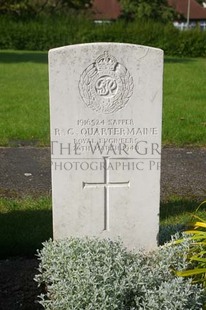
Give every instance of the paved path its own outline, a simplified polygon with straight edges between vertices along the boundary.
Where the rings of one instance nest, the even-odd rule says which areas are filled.
[[[26,147],[24,148],[0,148],[0,160],[1,164],[0,173],[0,196],[5,197],[20,197],[28,194],[33,196],[46,195],[51,194],[50,152],[50,148],[40,148]],[[195,199],[202,200],[206,199],[206,148],[163,148],[162,155],[161,191],[161,199],[163,200],[172,195],[186,196]]]

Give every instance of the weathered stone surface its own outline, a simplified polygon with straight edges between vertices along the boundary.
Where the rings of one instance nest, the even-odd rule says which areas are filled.
[[[161,135],[162,85],[163,61],[163,52],[158,49],[135,45],[107,43],[95,43],[80,45],[68,46],[51,50],[49,54],[50,76],[51,134],[53,209],[54,239],[62,238],[70,236],[90,236],[107,237],[113,239],[120,237],[128,248],[142,248],[151,249],[156,246],[159,226],[160,171]]]

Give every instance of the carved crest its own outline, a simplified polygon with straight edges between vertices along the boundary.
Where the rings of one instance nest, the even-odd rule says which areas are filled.
[[[117,62],[114,56],[109,55],[106,50],[103,55],[101,55],[90,65],[84,70],[80,78],[79,84],[79,88],[80,94],[83,100],[88,107],[98,112],[107,114],[115,112],[124,108],[127,103],[133,92],[133,79],[128,71],[125,66]]]

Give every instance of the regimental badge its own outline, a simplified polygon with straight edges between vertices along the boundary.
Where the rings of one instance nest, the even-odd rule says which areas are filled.
[[[84,70],[80,78],[79,84],[79,88],[80,94],[83,100],[88,107],[97,112],[102,113],[109,114],[120,110],[125,107],[130,97],[132,96],[134,84],[133,83],[133,79],[128,71],[125,66],[121,64],[112,56],[106,51],[101,55],[90,65]]]

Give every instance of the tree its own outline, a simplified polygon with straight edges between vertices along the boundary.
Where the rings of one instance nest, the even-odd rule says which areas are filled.
[[[170,7],[169,8],[167,0],[119,0],[122,7],[122,12],[123,12],[122,16],[126,18],[127,20],[142,19],[146,20],[153,19],[153,20],[165,22],[169,20],[172,20],[175,14],[174,10]]]
[[[196,0],[198,3],[202,5],[203,2],[206,2],[203,0]]]
[[[43,12],[47,13],[47,14],[56,12],[61,11],[61,12],[65,12],[65,10],[73,9],[76,10],[82,10],[86,9],[91,6],[92,0],[0,0],[0,14],[8,14],[20,16],[35,16]]]

